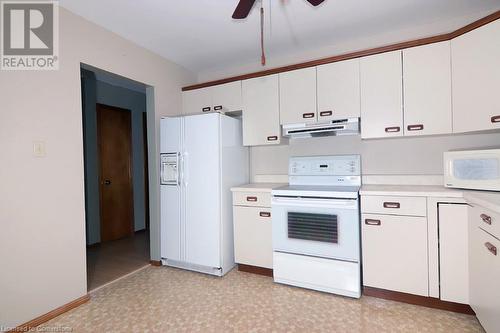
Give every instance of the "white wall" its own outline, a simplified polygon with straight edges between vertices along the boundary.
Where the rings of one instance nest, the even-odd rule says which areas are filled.
[[[155,118],[157,127],[160,116],[178,113],[181,108],[180,87],[195,82],[195,76],[186,70],[107,31],[61,8],[60,13],[60,70],[46,72],[0,71],[0,150],[1,154],[0,183],[0,271],[0,326],[17,326],[86,294],[84,188],[82,121],[80,86],[80,62],[121,75],[154,87]],[[151,203],[154,207],[151,212],[152,258],[159,258],[159,228],[158,213],[159,187],[155,186],[151,193]],[[32,152],[33,141],[46,141],[47,154],[45,158],[34,158]],[[155,156],[150,156],[152,171],[150,177],[153,186],[158,178]],[[157,151],[158,132],[149,135],[149,146]]]
[[[255,175],[286,175],[288,171],[288,158],[292,156],[313,155],[362,154],[362,175],[443,175],[443,152],[448,150],[486,147],[500,144],[500,132],[487,134],[476,134],[403,138],[397,138],[370,140],[363,140],[358,136],[325,137],[319,138],[310,138],[290,140],[290,145],[251,147],[251,178],[255,179]]]

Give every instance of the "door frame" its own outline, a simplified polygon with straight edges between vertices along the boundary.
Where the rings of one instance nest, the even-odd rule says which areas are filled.
[[[99,215],[100,219],[99,223],[100,233],[100,243],[103,244],[103,228],[102,189],[103,189],[102,184],[103,178],[101,164],[101,140],[102,142],[100,126],[101,122],[100,118],[104,108],[110,109],[122,112],[127,112],[129,116],[128,129],[129,144],[130,150],[128,156],[128,161],[130,166],[128,178],[129,180],[128,185],[129,183],[128,189],[131,193],[129,205],[131,212],[131,216],[129,228],[129,236],[133,235],[135,227],[134,224],[134,206],[133,177],[132,143],[132,114],[131,110],[112,106],[100,103],[96,103],[97,133],[97,145],[99,176]]]

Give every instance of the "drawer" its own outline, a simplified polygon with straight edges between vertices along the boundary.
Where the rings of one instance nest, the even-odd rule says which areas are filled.
[[[235,261],[238,263],[268,268],[273,268],[272,230],[272,225],[271,210],[267,208],[235,206],[233,207],[234,223],[234,237]]]
[[[470,218],[472,223],[486,231],[496,237],[500,239],[500,214],[492,211],[481,206],[476,205],[472,205],[470,212]]]
[[[248,192],[233,192],[233,205],[242,206],[270,207],[271,207],[271,192]]]
[[[420,216],[424,217],[427,216],[427,206],[425,197],[413,197],[391,196],[361,196],[361,209],[362,213],[381,214],[397,215],[416,216]]]

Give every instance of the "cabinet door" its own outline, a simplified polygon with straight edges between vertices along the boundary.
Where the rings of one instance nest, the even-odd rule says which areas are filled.
[[[405,135],[423,135],[446,134],[452,132],[451,86],[451,74],[450,41],[443,42],[416,47],[403,50],[404,119],[404,131]]]
[[[498,95],[500,84],[500,19],[456,38],[451,41],[453,99],[453,131],[457,133],[462,132],[476,131],[494,129],[500,129],[500,99]]]
[[[488,332],[500,332],[500,302],[498,282],[500,279],[500,241],[475,225],[475,223],[470,223],[471,229],[470,233],[471,239],[469,247],[470,273],[470,304],[483,327]]]
[[[361,96],[361,132],[362,138],[375,138],[401,136],[403,124],[402,95],[402,58],[401,51],[396,51],[365,57],[360,59]]]
[[[335,119],[356,118],[360,118],[360,96],[359,59],[349,60],[323,65],[317,67],[317,84],[318,112],[318,121],[325,121]]]
[[[213,111],[212,102],[212,94],[210,88],[202,88],[198,89],[192,90],[182,92],[183,112],[184,115],[204,113]]]
[[[242,81],[243,106],[243,144],[247,146],[274,144],[279,144],[281,140],[281,134],[279,118],[279,79],[278,75],[271,75]]]
[[[438,205],[439,241],[439,260],[440,282],[440,299],[453,302],[465,304],[469,304],[469,284],[468,247],[465,245],[469,243],[468,234],[468,206],[464,204],[440,204]]]
[[[240,206],[234,206],[234,231],[235,261],[238,263],[269,268],[273,267],[272,260],[273,256],[272,241],[271,208],[248,207]]]
[[[316,100],[316,68],[312,67],[281,73],[279,75],[280,107],[280,116],[281,124],[308,123],[317,121],[316,109],[317,105]]]
[[[389,215],[362,214],[362,242],[363,276],[364,285],[366,286],[396,291],[424,296],[428,296],[427,227],[427,219],[423,217],[416,217]]]
[[[213,108],[214,111],[224,112],[237,111],[242,110],[242,100],[241,81],[232,82],[211,87]]]

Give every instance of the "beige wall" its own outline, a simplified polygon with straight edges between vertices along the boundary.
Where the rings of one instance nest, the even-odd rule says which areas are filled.
[[[371,140],[363,140],[358,136],[329,137],[300,139],[291,140],[289,145],[253,147],[251,149],[251,176],[253,180],[256,175],[278,175],[287,174],[288,166],[288,158],[292,156],[342,154],[362,154],[362,174],[367,175],[443,175],[443,161],[442,156],[444,151],[455,149],[476,148],[500,145],[500,133],[491,133],[489,134],[476,134],[441,136],[431,137],[398,138]]]
[[[0,326],[16,326],[86,294],[85,240],[82,120],[80,85],[80,62],[121,75],[154,87],[154,97],[155,113],[148,120],[158,120],[160,116],[178,113],[181,108],[180,86],[195,82],[195,76],[182,68],[103,29],[61,8],[60,13],[60,70],[45,72],[0,71],[0,150],[1,154],[0,185]],[[153,257],[159,256],[158,187],[153,189],[152,234]],[[35,158],[32,153],[33,141],[46,141],[47,154],[45,158]],[[152,132],[150,142],[154,149],[159,137]],[[157,180],[157,170],[152,170],[151,179]],[[153,168],[157,164],[152,155]]]

